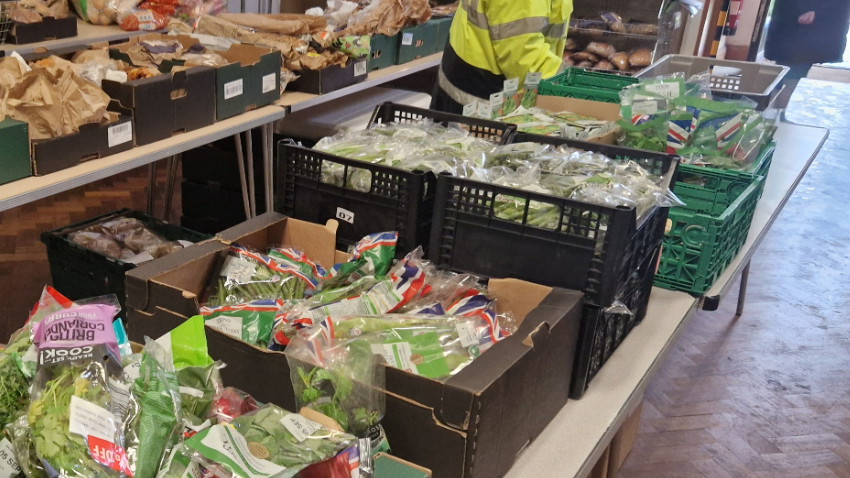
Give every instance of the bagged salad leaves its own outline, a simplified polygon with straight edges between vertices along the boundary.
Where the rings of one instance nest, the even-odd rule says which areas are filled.
[[[50,476],[108,477],[131,473],[125,453],[121,422],[127,410],[129,386],[124,383],[117,345],[112,327],[112,320],[117,310],[113,305],[84,305],[63,310],[49,315],[35,325],[33,332],[34,341],[38,348],[39,362],[27,417],[36,454]]]
[[[253,397],[242,391],[231,387],[227,387],[218,391],[214,397],[212,405],[207,413],[207,417],[214,420],[218,423],[229,423],[234,419],[245,414],[258,409],[259,406]]]
[[[300,415],[289,412],[270,404],[237,418],[229,424],[218,424],[200,432],[187,440],[184,445],[185,451],[201,463],[202,467],[222,477],[237,476],[244,478],[290,478],[309,465],[330,459],[353,444],[354,436],[331,430]]]
[[[745,99],[724,101],[714,101],[706,99],[687,97],[686,101],[688,110],[693,116],[693,130],[689,144],[678,152],[688,163],[705,164],[725,169],[744,169],[752,163],[762,148],[771,138],[770,128],[761,114],[755,111],[753,103]]]
[[[354,245],[351,259],[347,263],[336,264],[328,271],[327,278],[322,282],[320,292],[337,287],[343,284],[351,284],[366,276],[384,276],[389,272],[394,258],[398,237],[397,231],[372,234],[363,238]]]
[[[517,125],[518,131],[527,133],[581,140],[587,140],[602,136],[616,129],[616,123],[576,114],[568,111],[556,112],[551,112],[538,108],[526,108],[521,106],[508,115],[498,118],[498,121]]]
[[[206,306],[232,305],[260,300],[282,300],[301,299],[317,285],[315,279],[304,273],[300,268],[287,263],[278,262],[265,255],[238,245],[232,245],[219,271],[214,277],[207,295]]]
[[[244,342],[264,348],[268,347],[271,333],[277,313],[284,305],[283,300],[264,300],[251,302],[246,304],[226,305],[215,307],[202,306],[200,312],[207,326]]]

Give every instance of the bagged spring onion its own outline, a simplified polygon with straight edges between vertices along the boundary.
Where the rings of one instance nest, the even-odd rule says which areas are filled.
[[[207,326],[244,342],[264,348],[268,347],[269,341],[275,318],[279,309],[285,304],[280,300],[266,300],[252,302],[247,304],[225,305],[214,307],[201,307],[200,312],[204,319]]]

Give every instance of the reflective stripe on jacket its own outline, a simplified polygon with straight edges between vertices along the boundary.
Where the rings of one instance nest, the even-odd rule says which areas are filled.
[[[557,74],[561,66],[569,17],[572,11],[572,0],[462,0],[452,24],[450,35],[450,45],[460,59],[472,66],[509,79],[518,77],[521,83],[528,72],[541,72],[545,79]]]

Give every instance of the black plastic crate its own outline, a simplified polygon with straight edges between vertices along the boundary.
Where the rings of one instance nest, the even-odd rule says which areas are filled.
[[[295,218],[323,224],[331,218],[340,221],[337,236],[339,249],[345,250],[366,235],[379,231],[395,230],[399,232],[397,252],[400,257],[418,246],[427,247],[430,238],[436,185],[436,178],[433,173],[412,171],[349,159],[290,144],[284,140],[278,147],[279,172],[277,188],[278,196],[276,208],[282,213]],[[427,118],[444,125],[457,123],[468,129],[473,136],[490,139],[499,144],[506,143],[514,131],[514,126],[501,123],[390,103],[384,103],[375,109],[370,125],[414,122]],[[343,166],[342,185],[330,184],[322,181],[322,171],[330,162]],[[346,187],[352,174],[368,174],[370,185],[368,193]]]
[[[609,306],[631,274],[662,242],[667,209],[657,208],[645,213],[639,225],[634,208],[603,206],[440,174],[437,185],[434,222],[430,244],[429,257],[436,265],[454,270],[474,272],[490,277],[513,277],[547,285],[582,290],[590,304],[601,306]],[[651,173],[672,179],[678,165],[677,156],[542,136],[516,134],[512,142],[530,141],[556,145],[565,145],[604,154],[615,159],[630,159],[639,163]],[[561,211],[558,226],[551,230],[526,224],[531,203],[541,203],[554,206]],[[524,199],[526,206],[523,217],[510,221],[498,218],[492,211],[498,194]]]
[[[196,243],[212,237],[159,220],[142,213],[128,209],[123,209],[64,227],[41,233],[41,240],[46,246],[54,288],[70,299],[74,300],[110,294],[116,294],[122,306],[121,318],[125,318],[125,273],[137,266],[101,254],[74,243],[66,238],[68,234],[108,220],[124,217],[135,218],[142,222],[152,231],[171,241],[183,240]]]

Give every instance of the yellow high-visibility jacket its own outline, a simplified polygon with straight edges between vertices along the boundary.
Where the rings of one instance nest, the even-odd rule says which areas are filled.
[[[521,83],[528,72],[541,72],[544,78],[555,76],[561,67],[568,22],[572,11],[572,0],[462,0],[451,27],[450,38],[451,46],[462,60],[471,65],[508,78],[520,78]]]

